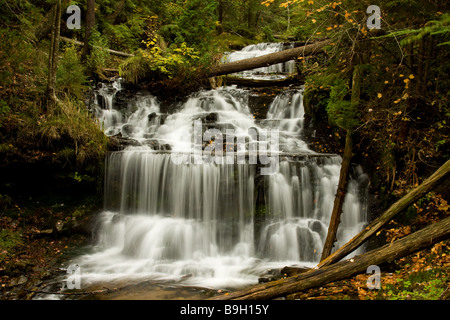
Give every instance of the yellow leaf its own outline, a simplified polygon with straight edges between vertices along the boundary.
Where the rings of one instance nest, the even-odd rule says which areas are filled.
[[[379,98],[383,97],[382,96],[381,92],[380,94],[379,92],[377,96],[379,97],[377,98]]]
[[[410,74],[409,77],[410,79],[414,79],[415,78],[413,74]]]
[[[400,74],[399,77],[404,77],[404,75],[402,74]]]
[[[316,19],[312,19],[312,22],[315,23],[316,23]]]

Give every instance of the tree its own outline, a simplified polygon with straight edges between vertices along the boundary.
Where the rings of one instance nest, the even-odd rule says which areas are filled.
[[[330,255],[334,245],[339,224],[348,184],[352,155],[353,143],[352,138],[354,127],[357,121],[354,119],[346,119],[345,121],[341,121],[342,127],[346,132],[346,136],[343,159],[340,172],[340,176],[336,195],[330,221],[327,235],[321,257],[322,261]],[[355,115],[359,107],[361,92],[362,75],[361,68],[363,51],[361,43],[358,43],[354,46],[358,49],[353,57],[354,64],[353,69],[351,95],[349,106],[351,114]]]
[[[56,75],[57,69],[59,48],[60,34],[61,0],[57,0],[56,5],[52,9],[52,18],[51,41],[49,55],[48,79],[47,86],[47,97],[49,101],[54,103],[57,101],[56,92]]]
[[[85,61],[90,52],[90,48],[89,41],[91,36],[92,30],[92,29],[95,25],[95,0],[87,0],[86,22],[86,28],[85,35],[84,44],[82,52],[82,60]]]

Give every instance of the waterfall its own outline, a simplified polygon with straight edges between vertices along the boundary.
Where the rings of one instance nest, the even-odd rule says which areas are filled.
[[[96,93],[94,109],[106,135],[115,136],[129,142],[123,150],[109,153],[106,157],[104,211],[99,215],[95,232],[96,243],[91,252],[75,259],[81,269],[84,283],[132,279],[154,279],[172,281],[182,284],[218,288],[235,288],[256,283],[260,274],[267,269],[293,265],[313,267],[318,263],[326,236],[337,187],[342,160],[340,156],[319,154],[311,150],[305,141],[304,126],[303,88],[292,88],[277,95],[270,104],[265,120],[255,120],[249,107],[250,91],[231,86],[193,93],[172,112],[163,112],[159,99],[143,92],[119,106],[114,99],[122,88],[119,82],[103,85]],[[352,171],[337,237],[336,247],[341,246],[364,227],[366,219],[367,176],[358,165]],[[244,48],[238,55],[251,55],[281,49],[279,44],[261,44]],[[266,151],[270,159],[265,162],[263,157],[252,157],[255,151]],[[265,174],[263,169],[274,163],[274,158],[278,162],[271,173]],[[275,132],[277,141],[268,139]],[[204,154],[208,149],[213,157]],[[231,53],[227,59],[236,59]]]
[[[227,63],[245,59],[252,58],[288,49],[293,47],[293,44],[275,43],[258,43],[260,44],[250,45],[245,47],[241,50],[228,53],[222,58],[221,63]],[[280,79],[295,72],[295,59],[284,63],[280,63],[269,66],[241,72],[232,75],[251,79],[270,80]]]

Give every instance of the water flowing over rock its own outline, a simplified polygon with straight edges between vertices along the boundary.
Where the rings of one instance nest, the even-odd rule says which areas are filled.
[[[182,280],[182,284],[219,288],[235,288],[257,282],[260,274],[267,269],[289,265],[312,266],[318,263],[325,238],[338,182],[341,160],[340,156],[319,154],[311,150],[302,138],[304,121],[303,88],[292,88],[276,96],[268,110],[266,119],[256,121],[249,107],[250,91],[233,87],[201,91],[193,94],[172,113],[161,113],[158,99],[150,95],[138,94],[127,102],[127,107],[115,108],[114,96],[121,88],[120,83],[105,84],[97,91],[94,109],[106,135],[123,137],[131,141],[120,151],[110,153],[106,160],[104,212],[100,214],[95,232],[97,243],[92,253],[77,258],[76,262],[82,269],[83,281],[88,282],[134,279]],[[366,221],[366,208],[367,176],[355,165],[352,175],[339,229],[337,248],[362,229]],[[242,50],[242,55],[275,49],[266,44]],[[276,160],[273,173],[264,174],[263,169]],[[253,158],[255,151],[265,151],[270,161],[258,155]],[[212,151],[213,161],[208,161],[204,151]],[[277,141],[268,138],[277,129]]]
[[[268,54],[292,48],[294,44],[276,43],[258,43],[260,44],[251,45],[244,47],[242,50],[229,53],[222,58],[222,63],[227,63],[245,59],[257,57]],[[270,80],[282,79],[295,72],[295,59],[284,63],[280,63],[269,66],[241,72],[232,75],[249,79]]]

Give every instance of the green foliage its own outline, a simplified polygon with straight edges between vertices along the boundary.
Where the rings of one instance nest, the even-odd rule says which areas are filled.
[[[331,122],[335,124],[341,128],[347,130],[352,130],[359,124],[357,107],[351,103],[350,98],[350,93],[349,88],[346,82],[342,78],[337,78],[331,87],[330,92],[330,99],[328,100],[327,111]]]
[[[1,261],[7,256],[11,254],[11,252],[22,245],[23,245],[23,241],[19,232],[7,229],[4,229],[0,230],[0,261]]]
[[[61,59],[59,59],[58,64],[57,74],[56,78],[57,80],[56,84],[59,91],[64,92],[77,98],[82,100],[84,91],[87,87],[86,88],[87,77],[85,74],[85,69],[81,62],[76,50],[76,48],[72,45],[70,45],[65,48]]]
[[[139,50],[137,54],[133,57],[131,57],[121,64],[119,68],[120,74],[124,79],[133,83],[137,83],[140,79],[147,78],[156,81],[158,80],[171,79],[177,75],[188,74],[192,72],[196,72],[195,64],[199,59],[198,53],[192,48],[186,46],[186,43],[182,43],[179,47],[172,47],[170,51],[164,52],[156,45],[155,47],[156,39],[154,39],[148,43],[149,49],[145,50]]]
[[[342,129],[348,130],[352,130],[361,122],[358,118],[359,115],[358,106],[351,104],[351,91],[346,80],[345,80],[338,75],[328,72],[327,76],[321,72],[309,75],[306,79],[305,86],[305,96],[309,101],[305,102],[308,113],[320,114],[321,110],[325,109],[330,123],[337,126]]]
[[[66,98],[51,110],[48,117],[42,118],[37,127],[31,126],[26,135],[35,135],[41,143],[42,147],[46,147],[52,150],[59,150],[58,158],[65,156],[67,161],[79,166],[89,162],[95,162],[103,159],[106,148],[107,140],[100,128],[99,124],[94,121],[93,117],[89,114],[82,101],[74,101]]]
[[[106,68],[110,57],[109,52],[104,49],[109,49],[108,42],[107,38],[100,33],[96,28],[92,28],[91,34],[89,42],[91,49],[89,56],[87,58],[87,66],[90,71],[97,74],[103,74],[103,69]]]
[[[446,13],[441,15],[439,20],[431,20],[426,23],[424,27],[417,29],[407,29],[403,30],[395,31],[383,36],[377,37],[374,39],[380,39],[388,37],[401,37],[406,36],[400,42],[401,45],[407,45],[416,42],[420,40],[426,36],[437,36],[441,37],[443,42],[439,42],[438,46],[446,45],[450,45],[450,41],[448,40],[448,36],[450,33],[450,14]]]
[[[387,284],[385,289],[380,291],[379,295],[385,294],[385,298],[389,300],[437,300],[445,289],[446,285],[445,281],[439,277],[443,270],[438,268],[411,274],[407,279],[398,278],[396,284]]]
[[[263,28],[264,38],[266,42],[275,42],[275,38],[274,38],[272,29],[268,26],[266,26]]]
[[[215,30],[216,26],[215,12],[217,7],[217,1],[201,0],[188,0],[186,1],[175,1],[179,14],[174,18],[173,23],[179,26],[179,31],[174,43],[181,44],[185,42],[188,46],[204,51],[208,50],[210,43],[208,40]]]

